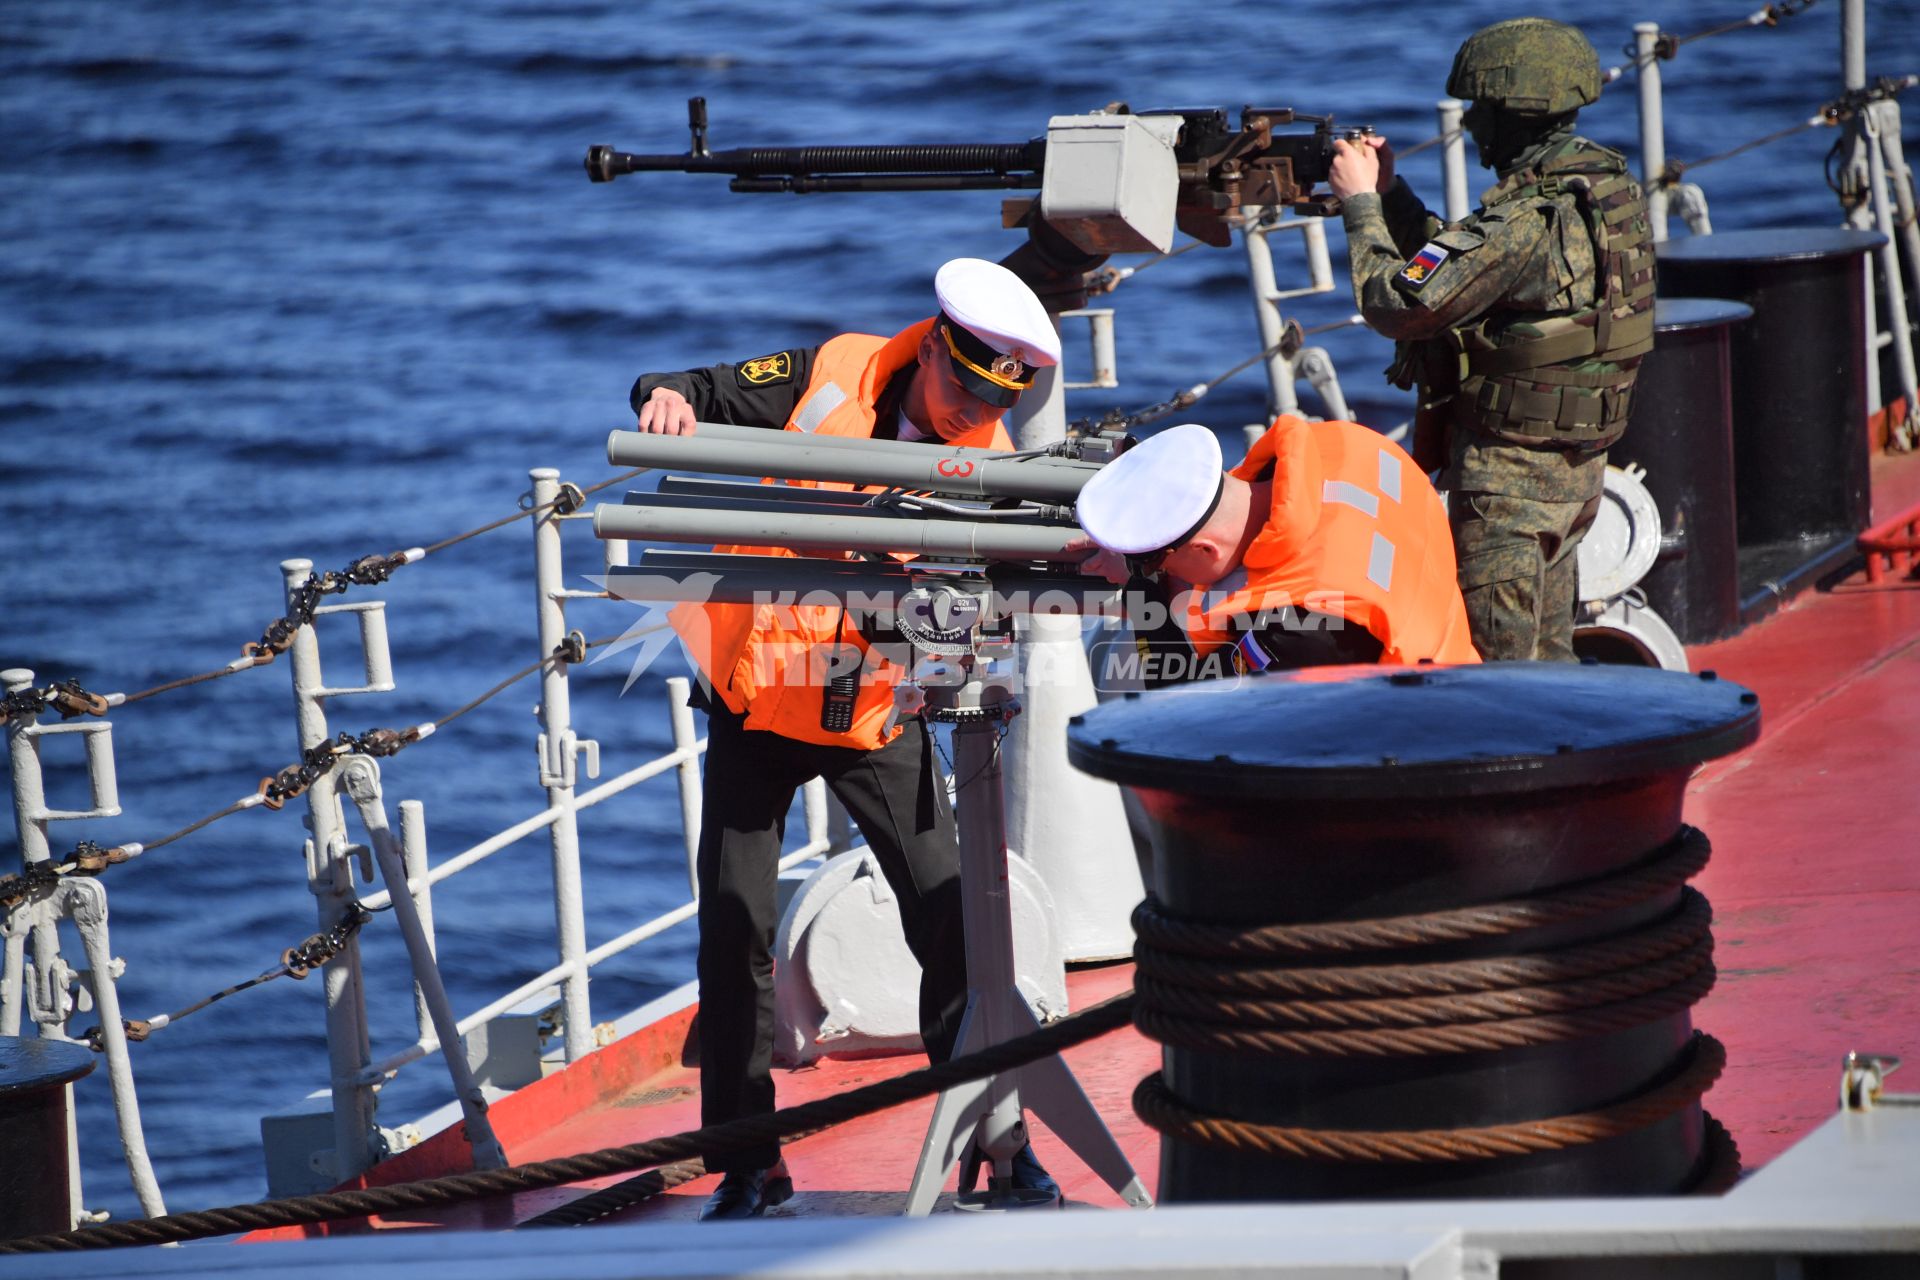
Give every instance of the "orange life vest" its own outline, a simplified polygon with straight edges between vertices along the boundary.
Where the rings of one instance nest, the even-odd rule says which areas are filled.
[[[882,746],[901,730],[885,731],[893,706],[893,689],[909,673],[872,650],[839,607],[816,605],[684,603],[671,610],[670,622],[719,698],[751,728],[803,741],[865,750]],[[870,439],[875,426],[875,403],[895,375],[917,361],[920,343],[935,321],[928,319],[890,338],[857,334],[835,336],[817,350],[808,382],[784,428],[789,431]],[[835,642],[854,645],[864,657],[851,728],[838,734],[821,728],[829,649]],[[1011,451],[1012,443],[1000,421],[940,443]],[[722,545],[716,552],[794,556],[785,548]],[[827,481],[819,487],[854,489],[854,485]]]
[[[1232,640],[1233,619],[1292,606],[1365,627],[1383,646],[1382,664],[1411,665],[1427,658],[1440,663],[1479,663],[1471,642],[1445,506],[1427,478],[1400,447],[1364,425],[1339,421],[1313,422],[1283,414],[1230,474],[1244,480],[1271,479],[1271,511],[1243,558],[1247,584],[1194,619],[1190,639],[1202,657]]]

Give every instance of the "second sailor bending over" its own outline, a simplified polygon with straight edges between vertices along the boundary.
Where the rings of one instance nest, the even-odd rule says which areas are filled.
[[[1118,457],[1083,488],[1076,514],[1097,551],[1086,568],[1126,583],[1144,682],[1153,687],[1185,679],[1343,663],[1477,663],[1460,591],[1445,507],[1427,478],[1397,445],[1361,424],[1281,416],[1233,470],[1222,473],[1220,446],[1209,428],[1191,423],[1164,431]]]

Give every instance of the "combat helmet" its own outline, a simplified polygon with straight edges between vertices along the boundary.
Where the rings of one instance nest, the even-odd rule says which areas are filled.
[[[1559,116],[1596,101],[1601,90],[1598,54],[1584,35],[1574,26],[1543,18],[1523,17],[1490,25],[1473,34],[1460,46],[1447,82],[1447,92],[1454,97],[1487,104],[1519,115]]]

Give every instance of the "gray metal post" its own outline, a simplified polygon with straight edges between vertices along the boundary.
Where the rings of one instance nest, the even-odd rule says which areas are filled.
[[[1908,317],[1906,293],[1900,265],[1900,242],[1896,230],[1884,147],[1887,120],[1874,103],[1864,111],[1863,126],[1867,135],[1873,210],[1877,227],[1885,239],[1879,251],[1885,306],[1883,311],[1895,358],[1896,373],[1909,413],[1920,407],[1920,395],[1916,391],[1915,357]],[[1878,402],[1868,405],[1870,412],[1881,409]]]
[[[691,751],[699,739],[692,709],[688,704],[692,684],[688,678],[675,676],[666,680],[672,739],[674,750],[688,753],[676,768],[690,895],[698,900],[697,856],[701,835],[703,789],[700,758]]]
[[[4,960],[0,962],[0,1036],[20,1036],[24,998],[24,959],[27,931],[24,925],[24,916],[9,914],[0,924],[4,924]]]
[[[1466,153],[1466,138],[1462,121],[1463,104],[1459,99],[1447,98],[1436,103],[1439,131],[1442,138],[1441,155],[1444,183],[1445,217],[1449,222],[1463,220],[1471,212]]]
[[[967,682],[961,687],[928,691],[937,709],[929,713],[952,723],[969,997],[954,1051],[960,1056],[1039,1028],[1037,1019],[1017,985],[999,738],[1011,709],[1003,690],[982,684],[975,659],[967,658]],[[1058,1138],[1132,1207],[1150,1207],[1152,1200],[1064,1061],[1057,1057],[948,1090],[937,1100],[908,1195],[905,1212],[914,1217],[930,1212],[946,1176],[970,1145],[989,1163],[1004,1196],[988,1196],[988,1207],[1014,1207],[1024,1198],[1011,1189],[1010,1161],[1028,1139],[1024,1113],[1031,1109]]]
[[[371,1085],[356,1083],[371,1059],[358,939],[350,937],[322,968],[332,1100],[335,1178],[343,1181],[371,1167],[382,1143],[375,1122],[376,1096]],[[332,771],[320,776],[306,792],[309,888],[316,899],[319,932],[330,931],[349,915],[356,898],[348,840]],[[289,653],[296,712],[298,744],[302,754],[328,740],[331,734],[318,691],[324,688],[318,645],[312,626],[297,629]],[[288,602],[313,569],[311,560],[293,559],[280,563]]]
[[[561,982],[565,1060],[573,1062],[594,1050],[589,994],[577,820],[574,805],[577,755],[581,748],[571,724],[568,664],[555,658],[542,670],[540,780],[557,815],[549,827],[558,958],[570,969]],[[561,521],[550,505],[560,494],[559,473],[549,467],[531,470],[534,507],[543,509],[533,518],[539,642],[541,657],[551,657],[566,639]]]
[[[353,801],[369,837],[392,902],[393,913],[405,941],[414,976],[450,1074],[464,1118],[463,1132],[476,1169],[502,1168],[508,1162],[489,1124],[487,1103],[473,1075],[433,951],[412,894],[408,891],[406,859],[388,824],[379,783],[379,767],[370,757],[354,754],[337,766],[340,782]]]
[[[1264,362],[1268,385],[1267,416],[1269,421],[1282,413],[1297,413],[1299,409],[1292,358],[1274,349],[1284,333],[1284,321],[1274,296],[1278,290],[1267,232],[1260,227],[1261,216],[1268,211],[1261,207],[1248,207],[1242,210],[1244,217],[1241,235],[1262,350],[1270,351]]]
[[[1660,181],[1666,167],[1661,73],[1655,51],[1660,31],[1659,23],[1646,22],[1634,25],[1639,111],[1642,183],[1645,192],[1653,241],[1660,242],[1668,239],[1668,193]]]
[[[45,821],[32,817],[44,810],[44,793],[37,738],[28,730],[38,717],[12,717],[6,723],[16,826],[23,865],[30,865],[48,860],[50,853]],[[0,679],[8,692],[18,692],[32,687],[35,672],[30,669],[17,668],[0,671]]]
[[[108,939],[106,888],[96,880],[68,879],[59,887],[63,907],[79,934],[89,962],[89,987],[93,995],[121,1142],[135,1193],[144,1214],[152,1218],[166,1214],[166,1207],[149,1158],[136,1093],[126,1035],[114,977],[114,961]]]
[[[1064,956],[1070,962],[1106,959],[1132,951],[1131,912],[1144,894],[1119,789],[1072,768],[1065,755],[1067,721],[1097,705],[1098,699],[1083,643],[1079,617],[1028,615],[1017,618],[1022,712],[1009,731],[999,761],[1013,781],[1005,796],[1005,838],[1041,875],[1053,897]],[[1020,448],[1041,448],[1066,438],[1065,396],[1058,367],[1038,370],[1034,389],[1024,393],[1011,416]]]
[[[1849,92],[1866,89],[1867,80],[1865,0],[1843,0],[1841,27],[1843,86]],[[1863,189],[1869,180],[1867,151],[1869,146],[1864,131],[1864,120],[1858,117],[1846,124],[1847,142],[1841,165],[1843,173],[1839,180],[1844,188],[1849,185],[1849,175],[1855,190]],[[1869,203],[1863,201],[1846,210],[1848,225],[1857,229],[1870,229],[1875,215]],[[1869,370],[1877,369],[1877,344],[1869,350]],[[1877,335],[1877,325],[1870,324],[1869,341]],[[1871,312],[1873,291],[1869,287],[1869,307]]]
[[[1912,171],[1905,160],[1901,134],[1901,114],[1897,100],[1889,99],[1871,106],[1880,118],[1879,139],[1895,204],[1902,243],[1905,248],[1909,287],[1914,294],[1920,295],[1920,217],[1916,217],[1916,198]],[[1920,406],[1914,406],[1916,413],[1920,413]]]
[[[429,955],[436,951],[429,862],[423,805],[417,799],[400,802],[400,838],[406,878],[409,883],[417,883],[419,887],[410,893]],[[431,1030],[431,1013],[424,988],[417,977],[414,986],[417,1033],[423,1039]]]
[[[16,829],[23,866],[46,859],[50,855],[43,825],[28,821],[26,815],[42,807],[36,741],[26,730],[29,721],[18,717],[9,719],[6,726]],[[0,968],[0,1035],[16,1036],[20,1033],[23,999],[25,932],[10,915],[5,919],[4,964]],[[18,668],[0,671],[0,682],[9,693],[32,687],[34,672],[30,669]]]

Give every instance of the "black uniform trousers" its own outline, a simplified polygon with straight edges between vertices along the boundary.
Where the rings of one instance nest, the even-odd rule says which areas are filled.
[[[956,827],[927,726],[916,718],[891,743],[871,751],[809,744],[762,730],[750,730],[715,698],[710,705],[700,845],[697,860],[699,890],[698,1033],[704,1126],[771,1112],[776,1104],[771,1064],[774,1019],[773,943],[778,922],[776,882],[787,811],[799,786],[820,775],[857,823],[898,899],[907,943],[922,967],[919,1018],[930,1059],[950,1058],[965,1008],[967,989]],[[771,1166],[780,1154],[777,1143],[709,1160],[710,1170],[746,1172]]]

